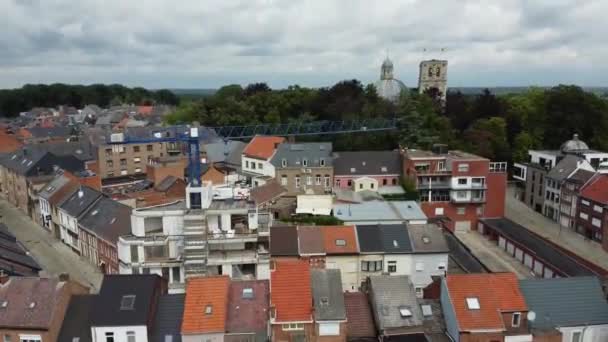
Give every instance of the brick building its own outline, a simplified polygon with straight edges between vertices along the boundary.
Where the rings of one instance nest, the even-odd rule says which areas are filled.
[[[330,191],[333,183],[332,147],[332,143],[283,143],[277,146],[277,150],[269,162],[274,166],[275,173],[274,177],[281,185],[287,189],[287,196],[295,196],[299,194],[324,194]]]
[[[430,219],[435,218],[442,219],[446,227],[451,230],[465,230],[476,229],[478,218],[496,218],[504,216],[507,173],[507,162],[493,162],[483,157],[460,151],[448,151],[446,145],[435,145],[432,151],[414,150],[404,150],[404,177],[413,181],[418,191],[422,209]]]
[[[608,173],[599,173],[594,176],[581,188],[580,195],[578,199],[578,211],[576,219],[576,230],[588,238],[601,243],[604,250],[608,251]]]

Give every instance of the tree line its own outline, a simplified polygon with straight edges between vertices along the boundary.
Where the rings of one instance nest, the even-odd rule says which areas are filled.
[[[77,108],[82,108],[87,105],[94,104],[103,108],[114,105],[128,104],[143,105],[158,104],[179,105],[179,97],[170,91],[165,89],[153,91],[139,87],[131,88],[116,84],[110,85],[99,84],[87,85],[70,85],[57,83],[49,85],[39,84],[29,84],[17,89],[6,89],[0,90],[0,116],[12,117],[36,107],[51,107],[55,108],[62,105],[71,106]]]
[[[400,119],[399,130],[392,132],[349,134],[322,137],[302,138],[298,140],[321,139],[332,141],[336,150],[370,150],[403,147],[427,149],[436,143],[446,143],[452,148],[465,150],[495,160],[512,162],[526,160],[528,149],[539,148],[556,149],[576,132],[593,148],[608,150],[608,100],[574,85],[560,85],[549,89],[531,88],[522,93],[497,96],[486,90],[477,95],[465,95],[459,92],[448,92],[444,103],[435,88],[420,95],[414,90],[404,92],[397,103],[391,103],[379,97],[373,85],[366,86],[355,80],[341,81],[331,87],[316,89],[292,86],[285,89],[273,90],[264,83],[251,84],[245,87],[231,85],[220,88],[216,94],[200,99],[185,101],[166,120],[171,124],[197,121],[203,125],[215,126],[321,120],[346,120],[383,117],[387,118],[396,117]]]

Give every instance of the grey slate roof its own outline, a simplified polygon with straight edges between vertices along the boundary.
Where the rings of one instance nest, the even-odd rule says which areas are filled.
[[[323,159],[326,167],[332,167],[332,143],[326,142],[312,142],[310,143],[282,143],[278,146],[274,155],[270,161],[275,167],[282,167],[283,160],[287,162],[287,167],[322,167],[320,164]],[[307,161],[307,166],[302,165],[305,158]]]
[[[141,274],[139,275],[105,275],[103,279],[102,285],[99,293],[94,300],[93,304],[95,308],[91,314],[91,326],[111,327],[116,326],[124,326],[147,325],[149,319],[154,319],[152,313],[154,313],[155,297],[160,295],[161,277],[157,275],[147,274]],[[135,295],[134,305],[132,310],[121,310],[121,302],[124,295]]]
[[[221,142],[206,144],[201,147],[206,153],[208,163],[223,162],[234,165],[241,166],[241,158],[242,152],[246,145],[245,143],[240,141],[229,140],[225,142]]]
[[[60,209],[64,211],[69,215],[73,217],[78,217],[102,196],[101,193],[87,186],[83,186],[75,191],[60,205]]]
[[[371,289],[371,301],[377,328],[381,331],[386,329],[408,327],[423,327],[423,316],[416,297],[415,290],[408,276],[372,276],[369,278]],[[399,310],[403,308],[408,309],[412,313],[411,317],[402,317]]]
[[[361,253],[400,254],[407,253],[412,253],[412,247],[407,228],[405,225],[356,225],[357,239],[359,242]]]
[[[351,175],[355,176],[372,175],[393,175],[402,173],[401,156],[399,151],[358,151],[356,152],[338,152],[334,153],[334,175],[339,176],[347,176]],[[386,167],[386,171],[382,170]]]
[[[579,169],[570,176],[567,181],[576,183],[580,184],[584,184],[585,183],[595,175],[595,172],[590,171],[583,169]]]
[[[578,163],[584,161],[584,158],[574,155],[567,155],[561,160],[548,172],[547,177],[548,177],[557,181],[562,181],[567,178],[571,174],[578,168]]]
[[[295,226],[274,226],[270,228],[270,253],[272,257],[281,256],[299,256],[298,236],[297,227]]]
[[[427,224],[423,225],[409,225],[407,226],[414,253],[448,253],[450,249],[447,244],[446,239],[444,234],[438,226],[434,224]]]
[[[4,155],[0,160],[0,164],[18,174],[27,176],[46,175],[51,175],[54,171],[54,165],[59,167],[73,172],[83,170],[84,168],[84,163],[72,155],[64,156],[58,156],[52,153],[35,148],[31,148],[27,147],[12,153]]]
[[[59,334],[58,341],[74,341],[75,338],[79,338],[78,342],[92,342],[90,320],[90,313],[93,308],[92,306],[95,295],[77,295],[71,297],[69,305],[65,315],[61,329]]]
[[[105,240],[112,243],[117,243],[119,236],[131,234],[131,207],[125,205],[106,197],[101,197],[99,201],[92,205],[88,211],[80,218],[78,224],[84,228],[96,234]]]
[[[38,138],[53,137],[51,138],[60,137],[68,137],[74,133],[71,127],[63,126],[57,126],[48,128],[44,127],[33,127],[26,129],[31,133],[33,137]]]
[[[167,191],[178,179],[177,177],[170,175],[166,177],[160,182],[156,186],[156,190],[163,192]]]
[[[18,242],[16,238],[3,223],[0,223],[0,270],[9,275],[29,276],[33,276],[37,275],[41,268],[34,259],[30,256],[25,248]]]
[[[58,191],[65,185],[70,182],[70,179],[62,175],[58,175],[46,185],[44,187],[38,194],[39,197],[44,199],[47,200],[54,194]]]
[[[172,342],[181,342],[181,328],[184,306],[185,294],[171,294],[167,295],[163,295],[159,298],[158,307],[156,313],[155,324],[152,332],[151,341],[154,342],[166,342],[165,337],[169,335],[172,336]]]
[[[595,277],[574,277],[570,278],[532,279],[520,280],[520,288],[530,310],[536,312],[536,319],[530,323],[534,329],[548,329],[557,327],[578,326],[608,324],[608,304],[603,293],[599,279]]]
[[[346,311],[342,289],[341,272],[339,269],[311,269],[311,280],[315,320],[337,321],[346,319]]]
[[[516,242],[535,252],[535,258],[543,260],[560,270],[569,276],[582,276],[595,275],[592,271],[569,256],[565,254],[549,243],[520,225],[512,221],[505,218],[499,219],[480,219],[491,228],[503,234],[511,240]]]

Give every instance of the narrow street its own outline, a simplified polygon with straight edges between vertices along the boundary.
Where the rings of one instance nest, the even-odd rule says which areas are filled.
[[[97,292],[100,286],[102,278],[101,272],[92,265],[75,254],[70,248],[63,244],[52,236],[4,199],[0,199],[0,210],[1,220],[15,236],[29,251],[31,255],[38,263],[48,275],[57,276],[62,273],[68,273],[71,279],[75,280],[86,286],[91,287],[91,292]]]
[[[525,227],[529,230],[562,247],[575,253],[581,257],[602,267],[608,270],[608,253],[602,249],[600,244],[585,238],[581,235],[567,228],[561,227],[558,223],[551,220],[536,212],[515,197],[515,192],[512,186],[509,186],[507,194],[505,213],[505,217]]]

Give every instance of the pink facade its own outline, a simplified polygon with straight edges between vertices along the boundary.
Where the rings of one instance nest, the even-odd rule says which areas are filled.
[[[348,175],[342,176],[338,175],[334,175],[334,186],[338,188],[347,189],[352,187],[355,180],[360,178],[367,177],[372,178],[378,181],[378,187],[389,186],[399,186],[399,174],[394,174],[392,175],[358,175],[354,176]]]

